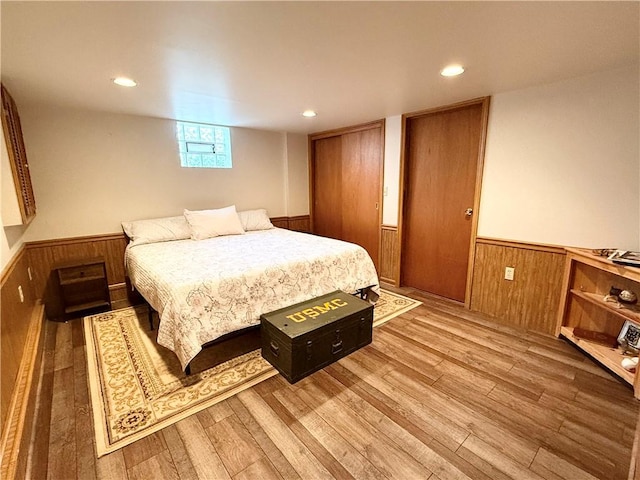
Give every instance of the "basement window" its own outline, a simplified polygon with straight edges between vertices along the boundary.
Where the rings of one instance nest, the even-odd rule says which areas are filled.
[[[220,126],[196,123],[182,122],[178,121],[176,124],[176,131],[179,149],[181,167],[202,168],[232,168],[231,140],[229,127]]]

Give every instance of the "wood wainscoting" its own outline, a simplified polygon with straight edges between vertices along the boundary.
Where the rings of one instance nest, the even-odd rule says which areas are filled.
[[[36,298],[28,273],[28,260],[24,244],[3,273],[0,286],[1,296],[1,304],[0,308],[1,318],[1,366],[0,409],[1,417],[0,430],[4,431],[5,422],[11,398],[23,355],[29,328],[29,321],[36,303]],[[24,301],[20,301],[18,287],[22,289]]]
[[[475,264],[472,280],[470,309],[490,316],[500,323],[547,334],[554,334],[557,310],[562,289],[562,278],[564,269],[565,251],[563,247],[477,237],[475,244]],[[381,229],[381,267],[379,273],[380,281],[393,286],[399,286],[400,256],[400,248],[398,230],[396,226],[383,225]],[[506,266],[515,267],[515,276],[513,281],[504,280],[504,275]]]
[[[310,215],[303,215],[301,216],[288,217],[288,224],[286,228],[296,231],[308,233],[311,232],[310,223]]]
[[[557,312],[561,295],[565,258],[565,251],[563,247],[481,238],[477,238],[470,309],[492,316],[497,322],[520,328],[548,334],[554,334]],[[515,267],[514,281],[505,280],[505,267]]]
[[[25,443],[30,437],[22,432],[30,432],[35,406],[35,391],[33,387],[37,382],[42,351],[42,334],[43,315],[42,305],[37,302],[32,282],[29,278],[29,263],[24,244],[2,273],[0,284],[1,305],[0,310],[1,355],[0,372],[1,384],[0,389],[1,435],[0,450],[1,464],[0,477],[8,479],[23,475],[26,464]],[[22,298],[18,290],[22,290]],[[21,450],[24,455],[18,455]]]
[[[310,215],[300,215],[302,216],[284,217],[274,217],[270,219],[273,225],[279,228],[281,228],[308,233],[311,231],[310,224]]]
[[[398,240],[398,226],[381,225],[381,232],[380,272],[379,273],[380,281],[394,286],[398,286],[398,279],[400,256],[400,248]]]

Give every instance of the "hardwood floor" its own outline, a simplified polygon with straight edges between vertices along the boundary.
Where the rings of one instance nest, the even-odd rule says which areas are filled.
[[[499,326],[453,302],[401,288],[400,292],[422,300],[425,304],[374,330],[374,343],[292,386],[279,375],[118,451],[96,460],[81,321],[57,324],[47,321],[45,360],[37,431],[32,444],[29,478],[38,479],[283,479],[348,478],[447,479],[627,479],[638,411],[631,389],[563,340]]]

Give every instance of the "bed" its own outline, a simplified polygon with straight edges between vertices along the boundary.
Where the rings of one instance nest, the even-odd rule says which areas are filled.
[[[233,332],[259,325],[261,314],[337,290],[353,293],[367,291],[371,300],[376,301],[379,290],[378,277],[372,260],[363,248],[356,244],[273,227],[269,221],[265,228],[245,230],[242,234],[222,235],[196,240],[172,233],[158,241],[153,238],[140,242],[140,235],[128,244],[125,254],[125,264],[132,285],[159,314],[157,342],[175,353],[184,370],[205,345]],[[180,217],[171,217],[182,228]]]

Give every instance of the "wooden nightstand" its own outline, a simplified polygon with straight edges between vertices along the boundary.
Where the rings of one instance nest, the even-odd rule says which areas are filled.
[[[111,305],[105,263],[103,256],[87,259],[82,259],[61,263],[54,266],[58,278],[65,317],[71,317],[80,312],[90,311],[111,310]]]

